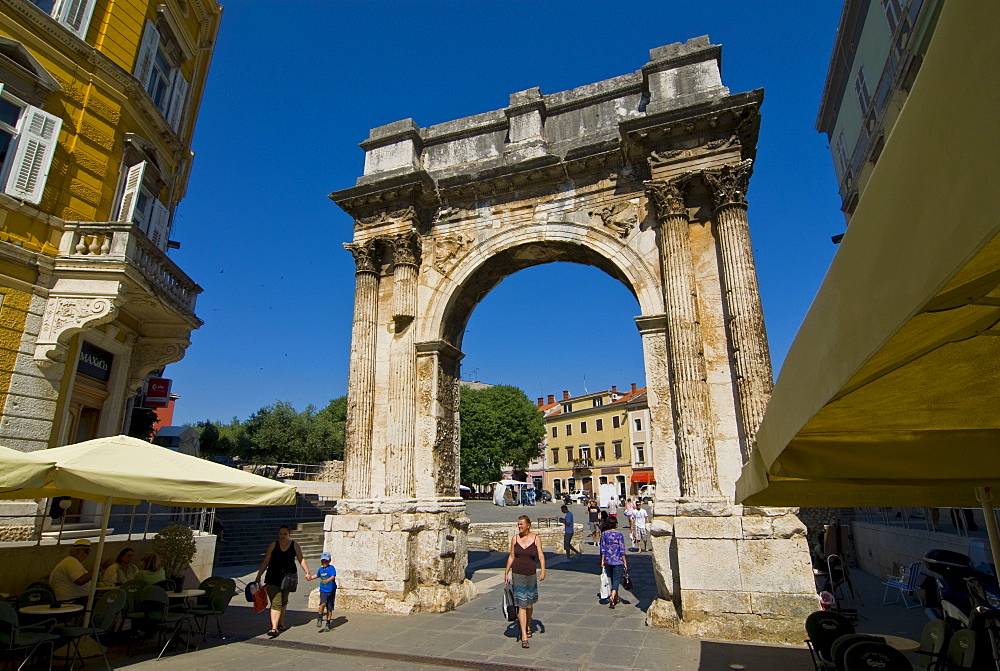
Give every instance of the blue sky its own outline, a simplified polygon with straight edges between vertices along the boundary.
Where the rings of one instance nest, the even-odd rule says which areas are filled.
[[[174,423],[242,418],[278,400],[320,407],[346,392],[355,263],[341,245],[352,238],[352,220],[325,196],[353,184],[364,168],[361,143],[370,128],[411,116],[421,127],[507,106],[509,93],[539,86],[546,95],[634,71],[647,62],[649,49],[704,34],[723,47],[723,81],[733,93],[765,88],[757,163],[748,196],[750,221],[772,355],[777,371],[836,250],[829,237],[845,229],[827,139],[813,129],[842,3],[838,1],[678,2],[332,2],[229,0],[194,138],[196,157],[187,195],[178,208],[172,237],[183,244],[171,257],[204,289],[196,308],[205,325],[194,334],[185,358],[165,371],[179,396]],[[463,344],[463,378],[522,387],[530,398],[644,384],[642,353],[634,321],[639,305],[623,286],[593,267],[551,263],[507,277],[474,311]]]

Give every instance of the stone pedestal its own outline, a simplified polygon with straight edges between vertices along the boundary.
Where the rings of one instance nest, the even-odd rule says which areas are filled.
[[[437,498],[384,501],[372,500],[340,500],[337,505],[337,514],[326,516],[324,550],[330,552],[338,573],[337,608],[372,612],[406,614],[417,612],[445,612],[477,597],[477,591],[473,583],[466,579],[468,519],[462,499]]]
[[[804,635],[804,622],[809,613],[819,609],[804,526],[796,517],[794,509],[733,506],[722,500],[681,501],[677,503],[672,516],[657,515],[653,521],[651,533],[660,598],[647,611],[647,625],[670,628],[684,636],[779,643],[801,643]]]

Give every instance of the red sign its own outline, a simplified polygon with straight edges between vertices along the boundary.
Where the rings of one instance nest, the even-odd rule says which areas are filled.
[[[147,382],[147,386],[145,396],[145,407],[167,407],[169,403],[170,391],[172,380],[163,378],[150,378]]]

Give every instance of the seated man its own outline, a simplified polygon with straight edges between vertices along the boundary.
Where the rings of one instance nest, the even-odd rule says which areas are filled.
[[[49,582],[58,601],[65,602],[70,601],[84,604],[89,594],[89,583],[93,576],[93,572],[87,571],[82,562],[89,556],[91,549],[91,542],[87,539],[79,539],[73,543],[69,556],[65,558],[54,568],[49,577]]]

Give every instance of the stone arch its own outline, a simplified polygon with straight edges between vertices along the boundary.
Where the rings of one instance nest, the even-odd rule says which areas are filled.
[[[803,527],[791,511],[747,509],[733,504],[733,486],[770,394],[771,371],[747,217],[746,195],[756,149],[762,91],[733,94],[720,82],[721,48],[702,37],[652,50],[649,63],[636,73],[547,96],[535,88],[512,94],[507,108],[422,129],[409,119],[373,129],[364,144],[366,169],[355,186],[330,195],[355,221],[354,240],[347,245],[357,265],[348,402],[344,495],[327,521],[327,547],[337,556],[339,600],[349,607],[392,612],[441,611],[474,597],[476,589],[465,577],[468,518],[458,491],[460,350],[467,321],[480,300],[506,276],[539,263],[566,261],[595,266],[624,284],[639,301],[641,316],[637,317],[646,372],[651,452],[658,487],[651,526],[658,597],[647,612],[647,622],[699,637],[797,641],[803,619],[818,606]]]
[[[554,227],[550,224],[526,226],[496,234],[473,247],[462,257],[430,301],[427,325],[428,332],[422,335],[423,340],[443,339],[460,349],[465,327],[476,305],[506,277],[526,268],[553,262],[568,262],[596,267],[626,287],[638,301],[641,314],[650,315],[663,313],[662,293],[658,291],[660,281],[657,267],[651,267],[637,251],[614,236],[594,231],[593,227],[560,221]]]

